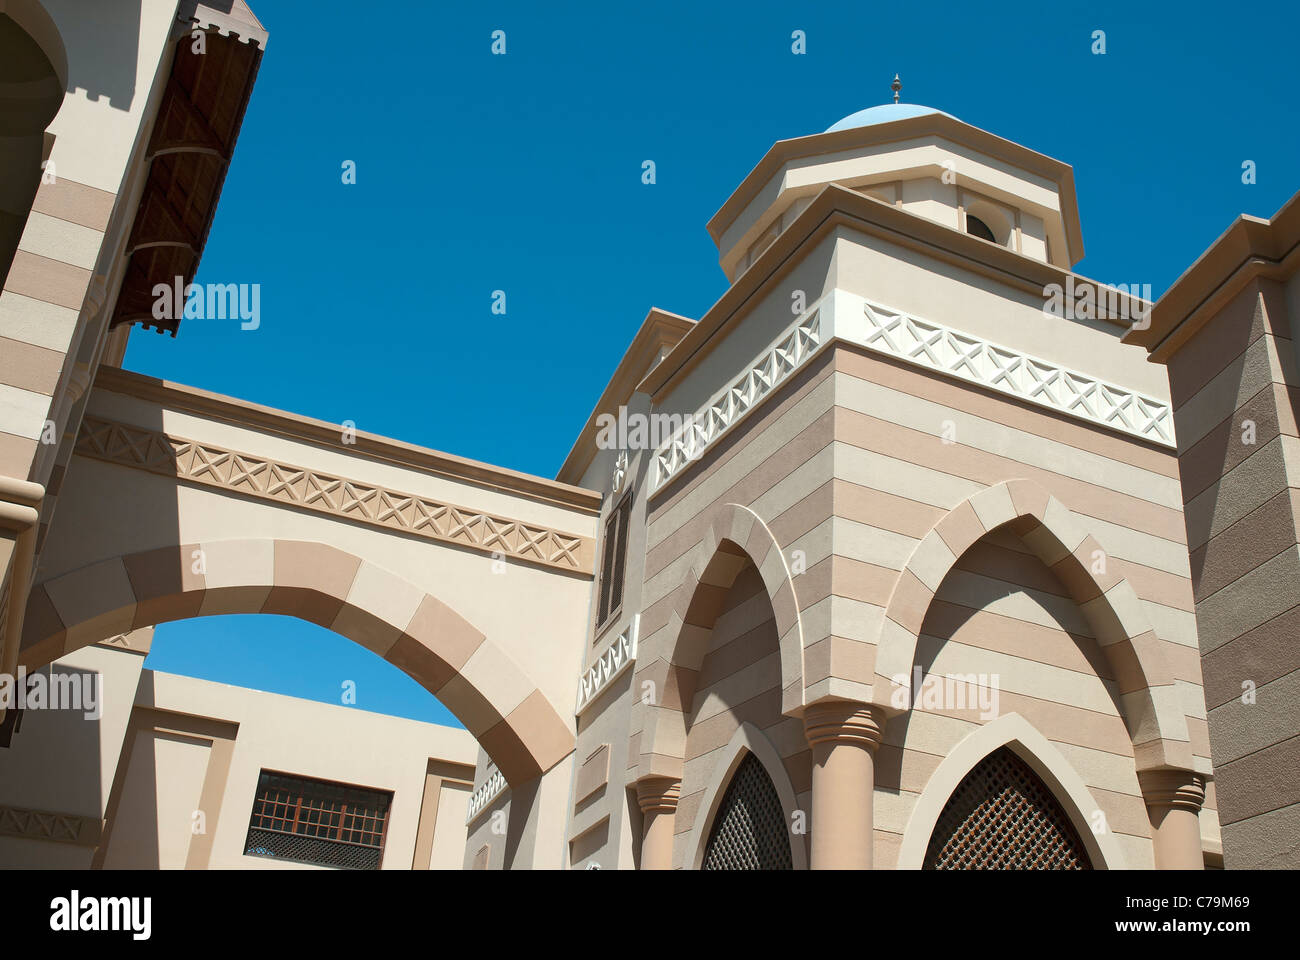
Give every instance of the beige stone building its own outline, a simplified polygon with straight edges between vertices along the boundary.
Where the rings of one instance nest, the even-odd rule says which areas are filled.
[[[0,535],[4,611],[1,674],[56,664],[111,677],[128,653],[103,646],[168,621],[222,613],[285,613],[334,629],[409,673],[463,721],[466,735],[154,673],[98,721],[101,758],[78,774],[99,789],[79,796],[0,755],[1,832],[37,860],[32,823],[76,822],[51,862],[113,866],[125,837],[152,837],[158,866],[231,866],[279,858],[342,866],[445,866],[453,828],[460,862],[470,868],[1168,868],[1296,866],[1300,855],[1296,783],[1293,613],[1300,596],[1300,546],[1289,493],[1294,439],[1295,202],[1267,222],[1243,217],[1157,304],[1073,274],[1084,248],[1071,167],[935,110],[896,102],[850,115],[823,133],[777,141],[708,223],[729,289],[698,319],[650,310],[554,481],[362,433],[346,444],[340,427],[119,369],[130,325],[177,326],[158,312],[157,284],[192,279],[268,35],[242,0],[141,0],[138,23],[98,23],[71,0],[3,0],[7,74],[4,283],[0,299]],[[311,748],[291,770],[286,715],[299,710],[373,746],[364,764]],[[130,111],[84,97],[99,72],[135,78]],[[133,62],[106,63],[94,39],[110,28],[137,32]],[[89,736],[71,717],[41,718],[50,742]],[[348,845],[367,847],[369,862],[331,862]],[[213,830],[177,836],[174,825],[201,816]]]
[[[54,677],[96,678],[83,688],[82,709],[24,710],[18,730],[8,730],[1,762],[0,865],[6,868],[132,869],[334,867],[401,869],[460,869],[477,746],[467,731],[143,669],[153,630],[147,627],[79,650],[53,664]],[[313,822],[312,801],[339,807],[337,823]]]

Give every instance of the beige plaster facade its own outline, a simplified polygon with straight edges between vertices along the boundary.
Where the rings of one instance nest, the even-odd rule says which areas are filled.
[[[383,869],[460,869],[465,844],[465,824],[477,747],[467,731],[143,669],[152,627],[83,648],[51,665],[55,675],[95,675],[103,713],[92,720],[73,710],[27,710],[9,748],[0,753],[0,866],[6,868],[205,869],[273,869],[308,865],[245,853],[258,777],[264,770],[382,790],[393,794],[382,855]]]
[[[526,475],[118,370],[128,325],[141,319],[140,284],[178,266],[139,241],[165,150],[196,149],[170,122],[175,104],[246,101],[267,36],[244,3],[141,3],[138,114],[113,115],[118,146],[79,166],[77,140],[60,124],[87,105],[49,103],[24,120],[84,191],[30,200],[0,304],[8,350],[0,367],[0,545],[5,567],[4,671],[101,655],[105,638],[219,612],[292,614],[338,631],[411,675],[459,717],[478,754],[412,733],[398,748],[361,724],[347,733],[385,743],[368,762],[403,765],[393,823],[414,866],[450,862],[442,812],[464,802],[455,862],[468,868],[690,869],[754,863],[795,868],[1062,865],[1106,869],[1295,864],[1294,796],[1276,772],[1295,744],[1291,569],[1300,540],[1268,507],[1286,501],[1294,365],[1294,202],[1272,222],[1243,220],[1155,306],[1072,273],[1084,249],[1071,167],[937,111],[898,103],[863,111],[823,133],[776,142],[708,224],[730,287],[698,320],[650,310],[554,481]],[[164,824],[195,803],[245,804],[253,768],[225,733],[260,728],[251,693],[203,694],[199,681],[154,677],[112,721],[122,761],[98,769],[102,813],[82,803],[90,862],[111,867],[122,830],[158,837],[158,866],[236,866],[234,826],[182,845]],[[16,26],[4,37],[53,76],[76,69],[76,38],[90,29],[61,3],[6,0]],[[193,29],[210,34],[238,83],[220,91],[196,86],[184,63]],[[1005,850],[987,845],[997,809],[1010,796],[1038,826]],[[1248,408],[1259,423],[1259,447],[1232,454],[1230,419]],[[987,787],[990,769],[1010,785],[961,819],[957,798]],[[145,790],[149,761],[184,771],[175,792]],[[1248,714],[1236,706],[1242,679],[1252,679],[1270,703]],[[343,782],[399,783],[364,765],[329,772]],[[1052,308],[1053,292],[1070,289],[1095,306],[1078,314]],[[469,793],[434,763],[475,766]],[[765,816],[761,832],[732,818],[738,803]],[[170,717],[185,697],[201,705],[187,727]],[[198,160],[169,174],[201,181],[212,173]],[[238,125],[206,132],[232,150]],[[609,423],[650,426],[610,439]],[[250,733],[268,757],[285,744]],[[175,258],[202,252],[173,238]]]

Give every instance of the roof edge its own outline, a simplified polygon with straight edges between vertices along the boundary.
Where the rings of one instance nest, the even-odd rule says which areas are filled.
[[[945,136],[1050,180],[1058,185],[1072,265],[1084,258],[1084,250],[1072,166],[941,112],[936,112],[889,122],[809,135],[775,142],[708,222],[707,228],[715,244],[720,243],[723,234],[777,171],[790,160],[846,150],[858,146],[883,144],[930,134]]]
[[[1123,342],[1146,347],[1153,362],[1163,362],[1207,320],[1211,307],[1235,293],[1255,276],[1288,271],[1287,261],[1300,257],[1300,194],[1298,190],[1269,220],[1240,214],[1170,286],[1152,308],[1150,326],[1124,335]]]
[[[836,184],[824,186],[807,207],[709,309],[667,357],[643,379],[640,388],[657,402],[713,348],[714,336],[732,325],[747,302],[778,277],[800,248],[842,224],[862,229],[1022,288],[1039,291],[1050,283],[1066,284],[1072,276],[1076,289],[1084,284],[1113,292],[1110,298],[1123,305],[1145,305],[1145,301],[1055,265],[1016,253]],[[1131,320],[1099,315],[1100,319],[1127,327]]]
[[[119,368],[100,367],[93,387],[163,404],[173,408],[268,432],[285,438],[327,447],[338,447],[343,431],[340,425]],[[594,516],[600,510],[600,497],[583,488],[362,431],[355,431],[355,443],[348,444],[347,453],[411,468],[553,505],[568,507]]]
[[[619,362],[593,410],[578,435],[556,477],[559,482],[577,484],[595,456],[591,439],[595,432],[598,417],[623,405],[637,392],[657,353],[663,347],[672,348],[695,327],[695,320],[652,306]]]

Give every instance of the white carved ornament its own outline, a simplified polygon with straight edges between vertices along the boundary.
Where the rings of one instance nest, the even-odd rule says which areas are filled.
[[[575,715],[581,715],[617,677],[627,670],[636,659],[640,616],[638,612],[633,618],[628,627],[584,674],[579,682]]]
[[[1174,445],[1172,414],[1169,404],[1093,377],[866,300],[863,311],[867,322],[862,346],[1083,419],[1170,447]]]
[[[626,450],[620,452],[616,460],[615,466],[611,478],[611,495],[617,493],[621,488],[625,480],[629,462]]]
[[[781,383],[786,380],[816,352],[823,342],[818,311],[814,310],[800,318],[753,362],[748,370],[731,384],[720,391],[693,416],[684,429],[656,451],[654,459],[651,493],[659,489],[688,464],[699,457],[740,419]]]
[[[469,802],[466,824],[467,826],[475,820],[507,787],[507,783],[500,771],[494,771],[472,795]]]

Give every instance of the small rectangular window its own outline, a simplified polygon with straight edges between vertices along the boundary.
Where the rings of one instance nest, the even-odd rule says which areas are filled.
[[[258,781],[244,854],[340,868],[377,870],[381,862],[392,793],[263,770]]]
[[[630,492],[610,514],[605,524],[598,608],[597,629],[602,628],[621,608],[626,565],[627,539],[632,501]]]

